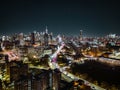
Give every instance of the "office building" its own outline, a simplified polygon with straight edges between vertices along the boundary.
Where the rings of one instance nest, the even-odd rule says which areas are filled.
[[[49,39],[48,30],[46,26],[46,32],[44,34],[44,45],[47,46],[48,46],[49,42]]]

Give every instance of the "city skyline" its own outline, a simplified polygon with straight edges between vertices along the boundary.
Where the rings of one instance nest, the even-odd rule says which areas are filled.
[[[106,35],[110,33],[115,33],[119,35],[120,35],[120,30],[119,32],[120,27],[119,24],[120,19],[119,14],[120,16],[119,7],[120,7],[118,2],[117,1],[107,0],[106,1],[102,0],[88,0],[74,1],[70,0],[69,2],[67,1],[57,1],[53,0],[49,1],[45,0],[47,1],[40,0],[42,1],[33,0],[29,1],[22,0],[18,1],[12,0],[14,1],[10,1],[6,0],[8,1],[2,1],[0,9],[1,13],[0,18],[0,32],[2,35],[14,33],[22,33],[20,32],[26,33],[31,32],[35,30],[41,32],[45,30],[47,24],[49,32],[53,32],[55,35],[61,33],[59,34],[72,35],[78,35],[79,31],[82,30],[84,35],[93,36],[101,36]]]
[[[22,30],[5,32],[10,34],[9,35],[5,34],[5,35],[0,34],[0,90],[40,90],[95,90],[120,90],[120,83],[119,85],[120,79],[120,38],[119,33],[115,34],[110,34],[104,37],[97,37],[96,38],[97,34],[94,34],[98,31],[93,31],[94,36],[93,37],[89,36],[87,37],[83,35],[90,33],[82,29],[78,30],[70,31],[56,31],[52,31],[52,28],[56,28],[56,27],[48,25],[44,25],[42,24],[40,28],[42,29],[38,30],[27,31],[26,28],[23,32],[23,29]],[[77,24],[72,24],[68,27],[71,29],[72,25],[76,25]],[[107,34],[103,31],[99,33],[105,33],[101,35]],[[16,26],[15,30],[20,27]],[[69,36],[72,31],[72,36]],[[56,33],[60,35],[55,36]],[[25,21],[23,24],[27,25],[26,24]],[[64,35],[60,33],[65,33],[65,35]],[[76,33],[76,36],[74,36],[74,33]],[[23,28],[20,23],[21,27],[22,28]],[[16,25],[18,25],[17,22]],[[68,30],[67,27],[66,30]]]

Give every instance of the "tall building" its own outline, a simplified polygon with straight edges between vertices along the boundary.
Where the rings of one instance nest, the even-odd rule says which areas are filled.
[[[2,80],[0,78],[0,90],[2,90]]]
[[[49,36],[50,42],[51,44],[53,40],[53,33],[51,32]]]
[[[19,46],[18,53],[20,57],[21,60],[25,59],[23,58],[26,57],[28,53],[28,49],[27,46]]]
[[[10,77],[11,81],[16,81],[23,78],[28,76],[28,64],[22,64],[24,63],[17,61],[19,62],[12,62],[10,66]]]
[[[34,75],[32,75],[31,84],[31,90],[50,90],[49,85],[49,71],[47,70],[39,70],[39,73],[38,73]]]
[[[60,90],[60,84],[61,76],[61,72],[57,69],[53,70],[50,70],[49,77],[49,86],[50,88],[48,89],[56,90]]]
[[[62,41],[62,38],[59,34],[57,37],[58,45],[61,45]]]
[[[44,42],[45,46],[48,46],[49,40],[48,30],[46,26],[46,28],[44,36]]]
[[[35,34],[33,33],[31,33],[31,43],[32,45],[35,44]]]
[[[80,40],[84,39],[83,38],[83,35],[82,37],[83,30],[80,30]]]
[[[25,45],[24,36],[24,35],[25,34],[21,33],[18,35],[20,43],[21,46]]]
[[[59,70],[57,69],[53,70],[49,69],[51,70],[47,70],[33,69],[36,71],[33,71],[30,75],[30,77],[28,74],[26,78],[24,75],[22,75],[26,73],[24,72],[28,72],[27,71],[23,72],[20,71],[26,68],[24,67],[25,68],[20,68],[16,66],[12,66],[14,67],[11,67],[11,81],[14,81],[14,90],[60,90],[60,86],[61,74]],[[20,73],[24,73],[22,74]]]
[[[6,37],[4,36],[2,36],[2,41],[5,41],[6,39]]]
[[[47,70],[42,70],[44,71],[38,70],[40,71],[35,74],[36,75],[31,74],[30,78],[26,78],[20,79],[16,81],[15,82],[14,84],[15,90],[50,90],[49,83],[49,71]]]
[[[32,84],[31,82],[32,86],[31,85],[32,89],[33,90],[47,90],[47,89],[49,86],[48,77],[48,73],[47,75],[45,71],[44,73],[43,73],[36,78],[37,79],[32,79]]]
[[[53,77],[52,75],[53,79],[52,78],[53,81],[53,90],[60,90],[60,83],[61,77],[61,73],[58,69],[54,69],[56,70],[53,70]]]
[[[19,67],[15,66],[9,67],[10,69],[10,81],[13,82],[11,81],[15,81],[19,80],[20,72],[19,71]]]

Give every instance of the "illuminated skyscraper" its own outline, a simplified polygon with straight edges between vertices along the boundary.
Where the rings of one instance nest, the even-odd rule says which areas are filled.
[[[24,36],[24,34],[22,33],[20,33],[19,36],[20,45],[23,46],[25,45]]]
[[[46,28],[44,36],[44,42],[45,46],[48,46],[49,40],[48,30],[46,26]]]

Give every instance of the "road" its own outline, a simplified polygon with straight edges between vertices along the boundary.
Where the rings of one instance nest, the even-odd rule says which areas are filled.
[[[97,61],[108,64],[114,66],[120,66],[120,60],[117,60],[108,58],[100,57],[98,58],[87,55],[83,55],[89,60],[93,60]]]
[[[55,69],[55,68],[59,69],[62,74],[62,77],[69,81],[71,81],[72,79],[72,81],[76,80],[80,80],[79,79],[84,81],[85,83],[83,84],[91,86],[91,89],[98,90],[106,90],[96,85],[91,83],[84,79],[78,77],[67,71],[64,71],[66,70],[62,68],[56,63],[57,57],[57,55],[61,50],[64,46],[64,44],[63,44],[59,47],[61,48],[57,48],[59,49],[49,58],[50,60],[49,61],[49,65],[51,69]]]

